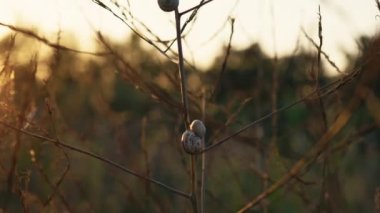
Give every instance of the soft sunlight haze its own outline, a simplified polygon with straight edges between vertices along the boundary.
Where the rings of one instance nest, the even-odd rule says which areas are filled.
[[[359,35],[374,35],[377,31],[377,26],[380,19],[375,18],[379,14],[374,1],[370,0],[361,1],[353,0],[340,1],[336,0],[329,1],[279,0],[214,0],[200,10],[197,19],[186,39],[185,46],[185,57],[203,70],[209,66],[227,43],[230,32],[229,16],[235,18],[235,30],[232,44],[235,49],[244,48],[257,41],[268,55],[273,56],[276,51],[279,56],[292,53],[296,47],[298,42],[308,50],[314,50],[301,33],[302,28],[317,41],[318,35],[318,5],[321,5],[324,44],[323,49],[342,70],[345,64],[345,52],[355,53],[357,51],[356,40]],[[0,0],[0,22],[30,29],[38,29],[38,34],[54,41],[57,30],[62,29],[64,38],[73,38],[77,39],[81,49],[89,51],[94,47],[94,30],[101,30],[103,34],[118,41],[125,40],[130,33],[130,29],[110,13],[89,0],[19,0],[15,1],[5,0]],[[143,22],[156,34],[164,40],[175,38],[174,13],[166,13],[159,10],[156,0],[129,0],[132,14]],[[180,12],[196,5],[199,1],[192,0],[180,1]],[[10,31],[4,27],[0,27],[0,35],[3,36]]]

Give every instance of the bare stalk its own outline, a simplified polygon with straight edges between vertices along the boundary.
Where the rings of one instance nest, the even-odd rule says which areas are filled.
[[[175,11],[176,29],[177,38],[178,52],[178,63],[181,85],[181,91],[183,107],[183,115],[185,123],[185,125],[187,129],[190,123],[189,112],[187,93],[187,90],[186,77],[184,69],[184,62],[182,46],[181,37],[181,29],[180,24],[181,26],[180,15],[177,7]]]
[[[203,152],[201,155],[201,173],[200,200],[200,213],[204,213],[204,207],[205,209],[204,203],[205,197],[204,199],[205,191],[205,182],[206,164],[206,152]],[[202,119],[205,124],[206,112],[206,94],[205,89],[203,89],[202,108]],[[202,140],[202,149],[206,148],[205,147],[205,137],[203,137]]]
[[[187,94],[187,85],[185,72],[184,67],[184,61],[182,45],[181,34],[181,16],[177,8],[176,7],[175,11],[176,33],[178,49],[178,62],[179,72],[180,78],[181,92],[183,107],[183,117],[185,124],[186,129],[188,129],[190,124],[189,111],[188,101]],[[191,155],[191,199],[194,213],[198,212],[197,198],[196,193],[196,171],[195,166],[196,164],[195,155]]]
[[[196,213],[198,212],[197,196],[196,183],[197,182],[196,179],[196,155],[191,155],[191,196],[193,208],[193,212]]]

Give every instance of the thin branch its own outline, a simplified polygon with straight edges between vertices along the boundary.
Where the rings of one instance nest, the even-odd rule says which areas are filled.
[[[271,22],[273,50],[274,53],[272,58],[273,62],[272,80],[271,91],[271,111],[273,112],[277,109],[278,105],[278,87],[279,81],[278,58],[277,43],[276,39],[277,37],[275,5],[273,1],[270,1],[270,6]],[[269,160],[272,156],[270,155],[275,155],[274,159],[275,158],[281,159],[278,153],[278,148],[276,143],[277,139],[278,131],[278,115],[274,114],[271,119],[271,136],[269,146],[263,146],[262,150],[263,166],[264,178],[262,178],[262,187],[264,191],[268,189],[269,183],[268,176],[269,170]],[[268,213],[269,202],[265,200],[260,204],[263,208],[263,213]],[[282,161],[281,164],[284,168],[285,166]]]
[[[213,1],[214,0],[210,0],[206,1],[203,0],[200,2],[201,3],[191,8],[179,13],[180,15],[181,16],[185,14],[194,10],[197,10],[203,6]]]
[[[150,177],[151,172],[150,171],[149,154],[146,145],[146,135],[147,117],[144,116],[141,122],[141,128],[140,143],[143,153],[144,157],[144,161],[146,173],[146,177]],[[149,182],[146,182],[145,191],[146,189],[146,194],[150,193],[151,192]]]
[[[178,64],[180,78],[181,84],[181,91],[183,107],[183,115],[186,128],[188,128],[188,127],[190,123],[189,112],[189,108],[187,94],[187,88],[186,75],[184,69],[184,62],[182,46],[181,37],[181,27],[180,29],[181,22],[179,13],[177,8],[175,11],[176,31],[177,35],[178,55],[179,59]]]
[[[198,213],[198,206],[196,185],[197,181],[196,172],[196,155],[192,155],[190,156],[191,158],[191,199],[193,207],[193,211],[194,213]]]
[[[51,201],[55,195],[56,194],[58,194],[58,198],[59,197],[66,208],[68,212],[74,212],[70,206],[66,199],[59,189],[59,184],[60,186],[61,181],[65,175],[66,175],[68,170],[66,168],[58,182],[55,184],[51,181],[49,175],[48,176],[39,162],[38,161],[37,163],[35,159],[33,161],[36,167],[41,175],[47,183],[52,189],[53,191],[49,196],[47,200],[43,203],[43,206],[46,207]]]
[[[318,53],[317,56],[317,68],[315,82],[315,86],[317,90],[319,87],[320,81],[320,77],[322,73],[321,64],[321,53],[323,42],[323,37],[322,30],[323,32],[322,23],[322,16],[320,6],[319,4],[318,11],[318,32],[319,44],[317,48]],[[320,196],[320,203],[327,202],[325,201],[329,198],[326,198],[325,194],[327,190],[326,182],[326,178],[328,166],[328,160],[326,157],[323,161],[322,170],[322,180]],[[319,109],[321,113],[322,117],[323,127],[323,132],[327,132],[326,131],[328,127],[326,110],[322,99],[319,92],[317,93],[318,99]]]
[[[351,117],[353,112],[361,103],[360,97],[356,96],[350,100],[350,102],[346,108],[341,112],[335,121],[328,130],[314,146],[310,149],[310,153],[307,154],[295,163],[288,173],[281,178],[273,184],[266,190],[254,198],[238,211],[238,213],[244,212],[251,208],[283,186],[292,179],[300,173],[302,169],[313,163],[320,154],[324,151],[331,140],[334,136],[340,132],[343,127],[347,124]]]
[[[213,93],[211,97],[214,98],[215,98],[218,91],[221,85],[221,82],[226,69],[228,60],[230,55],[232,45],[232,40],[234,33],[234,27],[235,19],[233,18],[230,19],[231,28],[231,32],[229,38],[229,39],[225,56],[223,61],[221,70],[218,76],[218,78],[214,87]]]
[[[338,115],[335,120],[329,128],[323,135],[315,145],[300,159],[295,163],[288,173],[283,176],[277,181],[273,184],[265,191],[261,193],[254,198],[238,211],[240,213],[246,211],[282,187],[292,179],[298,176],[303,169],[308,167],[312,165],[317,159],[328,147],[331,141],[347,124],[350,120],[353,115],[355,110],[359,108],[367,97],[369,92],[370,92],[369,87],[375,83],[379,76],[377,71],[378,65],[377,60],[373,60],[374,58],[371,54],[364,64],[368,65],[364,75],[362,75],[359,84],[354,91],[353,96],[347,104],[347,105]],[[373,50],[376,51],[377,49]],[[329,92],[332,93],[333,91]]]
[[[175,11],[175,15],[176,33],[177,37],[178,57],[178,65],[180,80],[183,109],[183,119],[185,124],[185,128],[188,129],[189,127],[190,122],[189,111],[188,99],[187,88],[187,81],[186,74],[184,68],[184,62],[182,45],[181,32],[181,17],[179,13],[178,8],[176,8]],[[196,163],[196,156],[191,154],[191,199],[194,213],[198,212],[197,198],[196,191],[196,171],[195,167]]]
[[[360,128],[355,132],[349,135],[343,140],[335,145],[332,149],[331,152],[336,152],[341,150],[347,147],[356,140],[366,135],[379,128],[379,125],[375,123],[373,123],[364,126]]]
[[[85,54],[97,56],[104,56],[110,54],[107,52],[93,52],[83,51],[75,49],[61,45],[57,43],[54,43],[45,38],[38,35],[34,32],[30,30],[19,27],[18,27],[0,22],[0,26],[3,26],[8,28],[16,32],[20,33],[24,35],[35,39],[44,44],[53,48],[62,50],[67,51],[83,54]]]
[[[322,116],[322,118],[324,130],[325,132],[327,129],[327,124],[328,126],[327,120],[327,116],[323,101],[321,97],[320,96],[319,88],[320,82],[320,78],[322,74],[321,61],[321,54],[323,42],[323,38],[322,29],[323,31],[322,24],[322,17],[320,7],[319,5],[318,10],[319,21],[318,24],[318,30],[319,44],[317,48],[318,52],[317,59],[317,66],[318,64],[316,79],[316,90],[318,91],[317,96],[318,94],[318,101],[319,103]]]
[[[379,11],[380,11],[380,1],[379,0],[375,0],[376,5]]]
[[[140,38],[147,43],[152,46],[156,49],[167,58],[171,61],[175,62],[174,61],[174,60],[167,55],[166,52],[167,51],[164,51],[159,47],[151,40],[142,35],[142,34],[135,29],[125,20],[114,12],[111,8],[106,5],[99,0],[92,0],[94,3],[105,9],[111,13],[114,16],[120,20],[125,24],[126,24],[128,28]]]
[[[205,211],[205,188],[206,182],[205,184],[206,172],[206,152],[203,152],[201,155],[201,177],[200,196],[200,213],[204,213]],[[206,112],[206,92],[205,88],[203,88],[202,95],[202,119],[205,124]],[[205,137],[203,137],[202,140],[202,149],[206,148],[205,147]]]
[[[44,202],[44,207],[45,207],[50,204],[51,200],[54,198],[55,194],[58,194],[60,198],[68,210],[69,212],[73,212],[71,208],[66,200],[62,194],[60,193],[59,188],[61,184],[65,178],[70,169],[71,165],[70,159],[66,151],[61,147],[57,145],[56,145],[59,150],[62,151],[67,163],[65,168],[57,182],[54,184],[51,182],[49,178],[44,171],[41,165],[37,162],[35,162],[35,163],[43,176],[53,190],[53,192],[49,195],[48,199]],[[52,128],[53,131],[57,141],[59,141],[58,133],[55,120],[54,117],[55,113],[55,109],[52,105],[48,98],[45,102],[49,116],[49,117]],[[60,39],[60,32],[59,30],[57,39],[57,43],[59,43]],[[49,93],[49,97],[50,99],[50,95]]]
[[[320,50],[321,53],[331,66],[339,73],[345,75],[346,75],[348,74],[340,70],[338,66],[331,60],[328,54],[321,49]],[[318,44],[308,35],[304,29],[301,29],[303,34],[304,34],[304,35],[309,41],[310,42],[312,43],[315,48],[318,48]]]
[[[253,122],[250,123],[240,129],[234,133],[205,148],[205,149],[200,152],[200,153],[209,151],[222,144],[234,137],[254,126],[259,123],[265,120],[270,118],[275,114],[285,111],[293,107],[294,106],[299,104],[313,96],[319,92],[314,90],[305,96],[300,98],[292,103],[289,104],[269,113],[258,119]],[[340,79],[334,81],[318,89],[322,91],[327,90],[324,94],[321,95],[321,97],[325,96],[330,94],[344,85],[348,83],[354,79],[361,73],[363,67],[359,67],[349,75],[345,76]],[[334,87],[332,89],[328,90],[330,87]],[[363,64],[363,65],[367,63],[368,61]]]
[[[182,27],[181,28],[181,36],[182,34],[186,28],[189,23],[194,19],[200,7],[199,6],[203,4],[205,0],[201,0],[200,4],[198,6],[198,8],[195,8],[194,6],[194,10],[190,16],[186,21]],[[172,46],[177,39],[178,38],[176,38],[171,41],[171,42],[164,51],[166,53]],[[185,13],[181,13],[180,16],[181,16]]]
[[[171,192],[186,198],[189,199],[191,198],[191,195],[169,186],[159,181],[149,177],[146,177],[115,162],[99,155],[68,144],[64,142],[54,139],[33,133],[30,132],[22,129],[20,129],[2,121],[0,121],[0,124],[13,130],[20,133],[39,139],[50,142],[62,147],[73,151],[93,158],[119,169],[122,171],[141,179],[152,182],[153,183]]]

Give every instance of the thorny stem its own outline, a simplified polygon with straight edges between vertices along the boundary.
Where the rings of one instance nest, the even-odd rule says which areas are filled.
[[[176,189],[165,184],[157,180],[153,179],[149,177],[146,177],[115,162],[99,155],[65,143],[59,140],[50,138],[23,130],[8,124],[0,120],[0,124],[9,128],[13,130],[32,137],[53,143],[59,146],[91,157],[94,158],[119,169],[127,173],[144,180],[149,181],[171,192],[191,200],[191,195]]]

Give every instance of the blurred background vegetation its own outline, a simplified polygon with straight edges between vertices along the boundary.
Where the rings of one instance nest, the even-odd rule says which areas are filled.
[[[102,37],[98,50],[109,53],[102,56],[80,54],[58,48],[49,49],[36,40],[14,33],[0,40],[1,79],[0,96],[0,185],[1,210],[10,212],[192,212],[189,201],[148,182],[127,174],[91,157],[66,149],[56,144],[15,131],[12,127],[43,136],[55,139],[98,154],[145,176],[153,178],[183,191],[190,191],[189,156],[181,149],[180,138],[183,129],[180,90],[177,66],[163,57],[141,47],[140,40],[134,37],[122,43],[113,43]],[[273,76],[276,72],[276,91],[278,108],[292,103],[315,89],[317,62],[316,52],[295,51],[292,55],[273,59],[263,53],[258,43],[244,50],[231,50],[225,69],[221,68],[226,52],[221,53],[210,70],[202,72],[187,65],[191,119],[202,118],[202,100],[206,99],[205,122],[208,129],[206,143],[210,145],[272,111]],[[260,213],[264,205],[271,212],[374,212],[376,191],[380,186],[380,94],[379,79],[373,79],[373,86],[367,86],[370,91],[353,113],[349,122],[331,142],[329,148],[299,175],[251,211]],[[261,122],[217,148],[207,152],[206,195],[206,212],[234,212],[263,190],[266,182],[271,183],[286,174],[293,164],[308,152],[325,132],[322,110],[318,100],[312,95],[300,103],[278,114],[275,126],[271,118]],[[360,75],[322,98],[328,127],[348,104],[360,82]],[[348,73],[365,64],[363,56],[370,49],[374,39],[364,37],[357,40],[362,55],[346,54],[352,62],[344,72]],[[333,77],[319,76],[319,85],[323,86],[345,75],[341,74]]]

